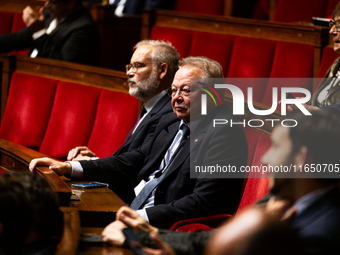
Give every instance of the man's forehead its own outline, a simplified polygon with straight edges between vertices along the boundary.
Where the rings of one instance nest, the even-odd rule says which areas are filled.
[[[131,63],[138,61],[141,62],[149,59],[150,61],[151,59],[151,55],[153,50],[153,46],[149,45],[142,45],[138,47],[133,54],[132,58],[131,59]]]
[[[173,83],[174,86],[190,86],[190,79],[193,78],[202,78],[202,70],[196,67],[190,66],[186,66],[182,67],[176,72]]]

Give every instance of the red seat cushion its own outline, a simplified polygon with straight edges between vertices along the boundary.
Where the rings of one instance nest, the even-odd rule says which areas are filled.
[[[182,220],[175,223],[170,227],[170,230],[185,232],[192,232],[205,230],[209,230],[213,229],[217,227],[227,219],[228,219],[232,216],[229,214],[218,214],[220,215],[215,215],[204,217],[194,218],[192,219]]]
[[[106,157],[112,155],[123,143],[130,130],[133,126],[137,118],[138,112],[138,100],[128,94],[107,90],[103,90],[100,96],[96,116],[91,135],[89,139],[88,146],[99,157]]]
[[[49,119],[54,99],[57,82],[56,80],[30,75],[15,72],[12,77],[8,99],[3,119],[1,123],[0,132],[0,137],[7,140],[35,149],[39,148],[43,138]]]
[[[233,43],[236,36],[218,34],[203,32],[195,32],[193,35],[190,49],[189,54],[191,56],[205,56],[212,59],[216,61],[222,65],[224,74],[227,74],[228,69],[232,51]]]
[[[67,157],[69,150],[77,146],[87,144],[90,136],[94,121],[99,97],[101,89],[68,82],[59,81],[56,93],[49,123],[39,151],[52,157],[62,159]]]
[[[186,57],[189,55],[189,51],[192,37],[193,35],[193,31],[180,29],[171,28],[155,26],[152,29],[150,37],[151,40],[162,40],[167,42],[171,42],[174,47],[175,47],[182,58]]]

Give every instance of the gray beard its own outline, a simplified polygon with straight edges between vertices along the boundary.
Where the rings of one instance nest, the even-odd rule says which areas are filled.
[[[157,72],[156,70],[153,70],[150,76],[146,79],[137,83],[135,83],[136,86],[137,87],[132,90],[130,88],[129,92],[131,96],[135,97],[140,100],[143,101],[143,99],[149,98],[154,96],[155,95],[160,83],[160,80],[158,79]]]

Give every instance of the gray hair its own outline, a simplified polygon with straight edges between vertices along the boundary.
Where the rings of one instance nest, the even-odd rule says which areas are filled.
[[[178,68],[178,65],[180,58],[179,54],[175,48],[170,42],[166,42],[159,40],[144,40],[139,42],[135,45],[134,50],[143,45],[150,45],[154,47],[154,49],[151,55],[151,59],[153,63],[154,66],[162,63],[166,63],[168,65],[170,73],[173,77]]]
[[[179,67],[188,66],[196,67],[202,69],[204,72],[204,77],[201,78],[223,78],[223,71],[222,67],[217,61],[210,59],[206,57],[194,57],[190,56],[185,58],[180,61],[179,66]]]

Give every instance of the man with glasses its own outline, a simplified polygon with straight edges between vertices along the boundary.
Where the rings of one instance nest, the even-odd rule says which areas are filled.
[[[128,76],[129,91],[130,95],[135,97],[143,102],[143,106],[140,114],[134,126],[128,135],[124,143],[112,156],[117,156],[136,149],[151,138],[161,117],[168,113],[172,112],[170,98],[167,94],[167,89],[170,88],[174,75],[178,68],[179,55],[175,48],[170,44],[162,41],[149,40],[145,40],[140,42],[134,47],[135,51],[131,59],[131,63],[126,65],[126,72]],[[95,159],[96,155],[87,146],[80,146],[69,151],[68,160],[86,160]],[[116,192],[123,198],[125,192]]]
[[[91,161],[79,161],[82,170],[77,169],[74,162],[61,162],[46,158],[34,159],[29,165],[32,172],[38,164],[48,166],[59,175],[65,175],[71,178],[79,178],[87,180],[108,181],[114,185],[111,187],[114,191],[124,179],[131,183],[131,191],[125,201],[147,221],[154,226],[167,228],[177,221],[185,219],[207,216],[224,213],[234,213],[238,205],[243,184],[243,178],[232,178],[228,172],[221,178],[215,178],[209,173],[202,171],[197,178],[192,178],[191,166],[231,166],[237,169],[247,164],[247,144],[244,133],[240,125],[233,125],[229,124],[213,126],[213,119],[233,119],[232,111],[228,107],[220,105],[215,106],[212,100],[207,100],[207,116],[198,114],[198,106],[204,91],[200,89],[193,89],[193,85],[189,83],[191,78],[223,78],[221,65],[210,59],[202,57],[189,57],[182,60],[176,73],[170,91],[172,108],[175,114],[169,113],[161,119],[151,140],[135,150],[124,154]],[[188,136],[192,137],[188,143]]]
[[[44,6],[40,8],[39,13],[37,13],[28,5],[23,12],[23,20],[27,27],[15,33],[0,35],[0,52],[8,52],[14,50],[30,49],[29,56],[34,57],[39,57],[55,59],[92,65],[99,65],[100,47],[99,36],[97,32],[91,16],[87,9],[82,7],[82,0],[46,0]]]

